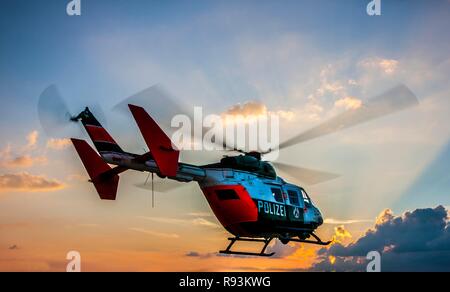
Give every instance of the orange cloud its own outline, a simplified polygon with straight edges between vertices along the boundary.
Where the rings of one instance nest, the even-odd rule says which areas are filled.
[[[6,174],[0,175],[0,192],[13,191],[41,192],[46,191],[55,191],[64,188],[64,185],[58,181],[53,179],[49,179],[43,176],[39,175],[32,175],[26,172],[14,174]]]
[[[187,214],[188,216],[199,217],[212,217],[213,215],[212,213],[208,212],[192,212]]]
[[[373,220],[363,219],[353,219],[343,220],[331,218],[326,218],[324,221],[325,224],[335,224],[339,225],[346,224],[351,224],[360,223],[373,222]]]
[[[9,157],[0,161],[0,166],[8,168],[27,168],[32,166],[36,164],[43,164],[47,163],[47,159],[45,156],[41,156],[33,157],[29,155],[21,155],[23,156],[12,157],[14,158]]]
[[[369,58],[360,62],[359,65],[365,68],[372,69],[378,69],[389,75],[395,73],[398,67],[399,61],[393,59],[373,58]]]
[[[266,115],[267,111],[267,107],[261,102],[257,101],[249,101],[242,104],[238,103],[239,104],[234,105],[225,112],[225,115],[238,116],[240,115],[245,117],[252,116],[257,116]]]
[[[350,109],[356,109],[361,107],[362,105],[362,101],[359,99],[351,96],[347,96],[338,100],[334,102],[335,107],[339,108]]]
[[[27,143],[25,146],[19,147],[14,147],[14,149],[18,149],[18,153],[13,153],[12,145],[7,145],[4,149],[0,151],[0,167],[9,168],[26,168],[31,167],[36,164],[43,164],[47,163],[47,158],[44,156],[34,156],[29,153],[35,150],[37,145],[39,134],[37,131],[32,131],[26,136]]]
[[[295,119],[295,113],[291,111],[287,110],[278,110],[270,111],[265,104],[259,101],[248,101],[244,103],[238,103],[232,106],[227,110],[221,114],[222,121],[226,124],[231,124],[250,123],[254,121],[259,118],[269,117],[277,117],[289,121]]]
[[[220,226],[214,223],[203,218],[196,218],[192,220],[192,223],[195,225],[209,227],[216,228],[220,228]]]
[[[153,236],[165,238],[170,238],[174,239],[179,238],[179,236],[178,234],[170,233],[163,233],[141,228],[140,228],[133,227],[128,229],[130,230],[146,234]]]
[[[345,225],[341,225],[334,228],[336,237],[339,238],[343,239],[347,238],[351,238],[352,236],[349,231],[346,230],[344,226]]]
[[[152,217],[141,216],[137,217],[139,218],[165,224],[173,224],[180,225],[185,224],[183,225],[190,224],[205,227],[220,228],[220,226],[215,223],[205,219],[206,218],[199,217],[192,219],[181,219],[177,218],[159,217]]]
[[[26,136],[27,142],[26,149],[30,150],[35,148],[38,141],[39,134],[38,131],[35,130],[31,132]]]
[[[390,209],[385,209],[377,216],[376,220],[375,225],[381,225],[393,219],[394,218],[393,211]]]
[[[56,150],[61,150],[66,148],[71,145],[71,143],[70,139],[62,139],[52,138],[47,141],[47,148],[53,149]]]

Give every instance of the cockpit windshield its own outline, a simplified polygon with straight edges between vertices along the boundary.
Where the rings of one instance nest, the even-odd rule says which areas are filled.
[[[262,170],[262,174],[264,175],[272,178],[276,178],[277,177],[276,172],[274,168],[270,163],[266,162],[261,162]]]
[[[301,194],[302,192],[303,199],[306,205],[312,205],[312,202],[310,198],[304,189],[301,189]]]

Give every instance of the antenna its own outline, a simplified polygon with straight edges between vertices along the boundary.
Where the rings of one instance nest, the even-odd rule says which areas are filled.
[[[147,185],[148,180],[151,174],[151,191],[152,203],[152,207],[153,209],[155,205],[154,192],[154,174],[153,172],[149,172],[149,174],[148,174],[144,183],[144,186]]]
[[[155,203],[154,196],[154,174],[152,171],[151,175],[152,179],[152,208],[154,208],[154,201]]]

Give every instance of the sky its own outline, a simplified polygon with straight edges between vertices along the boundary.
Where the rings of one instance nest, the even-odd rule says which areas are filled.
[[[354,270],[354,262],[345,261],[358,246],[374,246],[385,253],[389,269],[401,270],[402,266],[389,265],[399,259],[407,266],[406,258],[414,258],[415,264],[425,261],[424,252],[436,255],[422,267],[441,271],[450,260],[448,252],[439,242],[448,242],[448,227],[450,144],[450,41],[447,29],[450,25],[450,1],[382,1],[382,16],[367,16],[366,1],[156,1],[82,0],[82,16],[67,16],[65,0],[26,1],[22,0],[5,0],[0,11],[0,113],[0,270],[41,271],[65,271],[67,251],[76,250],[82,254],[82,270],[181,271],[244,270]],[[156,195],[156,208],[152,208],[149,192],[133,186],[146,180],[146,174],[129,172],[122,174],[117,200],[113,202],[100,201],[73,148],[62,135],[48,135],[40,124],[37,113],[38,97],[47,86],[56,84],[71,110],[76,113],[87,105],[100,105],[105,115],[107,129],[125,150],[142,153],[145,145],[135,124],[130,117],[111,109],[120,101],[154,84],[162,84],[179,103],[188,107],[201,106],[209,113],[220,114],[251,101],[259,103],[269,112],[280,113],[281,141],[366,101],[399,83],[407,85],[419,99],[419,105],[386,117],[282,150],[278,161],[340,174],[340,178],[326,183],[305,187],[327,220],[317,232],[324,238],[336,238],[336,243],[328,250],[303,245],[271,246],[280,255],[271,259],[224,257],[215,254],[226,245],[227,233],[213,215],[198,186],[191,184]],[[402,228],[406,238],[420,237],[421,228],[409,228],[411,220],[426,223],[433,218],[429,242],[418,242],[406,252],[418,253],[416,257],[409,257],[401,248],[404,242],[394,236],[396,228]],[[182,154],[183,161],[201,164],[217,161],[223,153]],[[164,119],[168,110],[163,107],[147,109],[158,120]],[[75,126],[68,126],[64,133],[72,137],[87,137]],[[368,241],[379,239],[378,234],[388,237],[382,244],[363,245]],[[295,183],[303,183],[283,173],[279,174]]]

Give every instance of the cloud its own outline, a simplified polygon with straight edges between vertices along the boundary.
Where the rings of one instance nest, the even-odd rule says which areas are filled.
[[[399,64],[399,60],[390,59],[386,59],[378,57],[373,57],[371,58],[367,58],[363,60],[358,63],[361,67],[368,69],[374,69],[379,70],[389,75],[395,73],[397,70]]]
[[[203,218],[196,218],[192,220],[192,222],[194,225],[201,226],[216,228],[220,228],[220,226],[215,223],[209,221]]]
[[[67,175],[65,179],[68,181],[83,182],[85,182],[89,180],[89,177],[85,174],[77,173],[79,174],[73,174]]]
[[[11,157],[1,157],[4,158],[0,160],[0,165],[1,167],[10,168],[28,168],[33,166],[34,165],[42,165],[47,163],[47,158],[44,156],[38,156],[34,157],[29,155],[21,155],[23,156]]]
[[[222,118],[233,118],[242,117],[248,119],[271,115],[276,115],[284,119],[288,120],[292,120],[295,116],[294,112],[287,110],[278,110],[270,111],[266,105],[262,102],[258,101],[249,101],[242,103],[238,103],[230,107],[229,109],[222,113]]]
[[[357,81],[353,79],[349,79],[347,83],[349,84],[347,85],[358,85],[358,82]]]
[[[214,215],[208,212],[192,212],[187,214],[188,216],[199,217],[211,217]]]
[[[139,218],[165,224],[186,225],[190,224],[198,226],[209,227],[214,227],[212,228],[221,227],[215,223],[212,222],[201,217],[196,218],[192,219],[180,219],[176,218],[160,217],[152,217],[141,216],[137,217]]]
[[[14,149],[18,149],[18,153],[13,153],[13,148],[9,143],[4,149],[0,151],[0,167],[7,168],[28,168],[34,165],[42,165],[47,163],[47,158],[42,155],[34,156],[30,153],[36,149],[39,135],[38,131],[32,131],[26,136],[27,144],[22,147],[14,147]]]
[[[267,113],[267,106],[262,103],[258,101],[248,101],[246,102],[241,104],[241,103],[236,104],[231,107],[223,114],[228,115],[236,116],[241,115],[245,117],[250,116],[257,116],[266,115]]]
[[[335,94],[339,94],[339,93],[344,91],[345,88],[337,81],[330,83],[325,81],[322,84],[316,91],[316,92],[319,96],[323,96],[327,93]]]
[[[333,64],[328,64],[322,68],[319,74],[320,84],[315,93],[314,97],[321,97],[330,94],[334,96],[339,96],[345,93],[346,89],[343,82],[342,82],[336,78],[337,72],[337,66]]]
[[[324,221],[325,224],[337,224],[335,225],[350,224],[361,223],[372,222],[372,220],[364,219],[355,219],[343,220],[330,218],[326,218]]]
[[[189,251],[191,252],[186,253],[186,256],[191,257],[199,257],[200,255],[199,253],[194,251]]]
[[[214,255],[216,254],[212,253],[202,253],[195,251],[190,251],[185,254],[186,257],[194,257],[203,258],[201,259],[209,258]]]
[[[174,218],[162,217],[152,217],[142,216],[138,216],[138,218],[148,220],[159,223],[170,224],[185,224],[186,222],[186,220]]]
[[[46,147],[55,150],[61,150],[66,148],[71,145],[71,143],[70,139],[63,138],[61,139],[56,138],[52,138],[48,140],[47,143]]]
[[[31,150],[35,148],[37,144],[39,135],[38,131],[34,130],[28,134],[26,138],[27,142],[27,145],[25,147],[26,149]]]
[[[343,98],[342,98],[335,101],[334,105],[338,108],[342,108],[347,110],[350,109],[356,109],[362,106],[362,101],[359,99],[354,97],[348,96]]]
[[[387,222],[391,221],[394,217],[393,213],[391,209],[384,209],[377,217],[375,223],[377,225],[382,225]]]
[[[6,174],[0,175],[0,192],[13,191],[43,192],[46,191],[55,191],[64,188],[64,184],[58,181],[53,179],[49,179],[44,176],[38,175],[32,175],[26,172],[14,174]]]
[[[332,246],[328,249],[324,248],[317,252],[321,261],[312,266],[312,270],[364,271],[368,262],[364,259],[369,251],[377,251],[381,253],[381,271],[450,271],[450,227],[447,210],[441,205],[435,208],[417,209],[411,212],[407,212],[400,216],[394,216],[391,210],[386,209],[378,217],[373,228],[368,230],[364,235],[356,241],[346,246],[339,243]],[[329,259],[333,258],[333,265]]]
[[[296,116],[304,119],[309,122],[316,121],[314,122],[320,121],[325,110],[323,106],[321,105],[316,101],[312,99],[310,99],[303,108],[299,110],[297,115]]]
[[[16,250],[20,248],[15,244],[11,246],[7,249],[12,250]]]
[[[335,235],[337,239],[342,239],[351,238],[352,236],[349,231],[346,230],[344,226],[345,225],[341,225],[334,228],[335,232]]]
[[[139,228],[133,227],[128,229],[137,232],[142,233],[153,236],[164,238],[169,238],[174,239],[179,238],[179,235],[174,233],[166,233],[158,232],[142,228]]]

